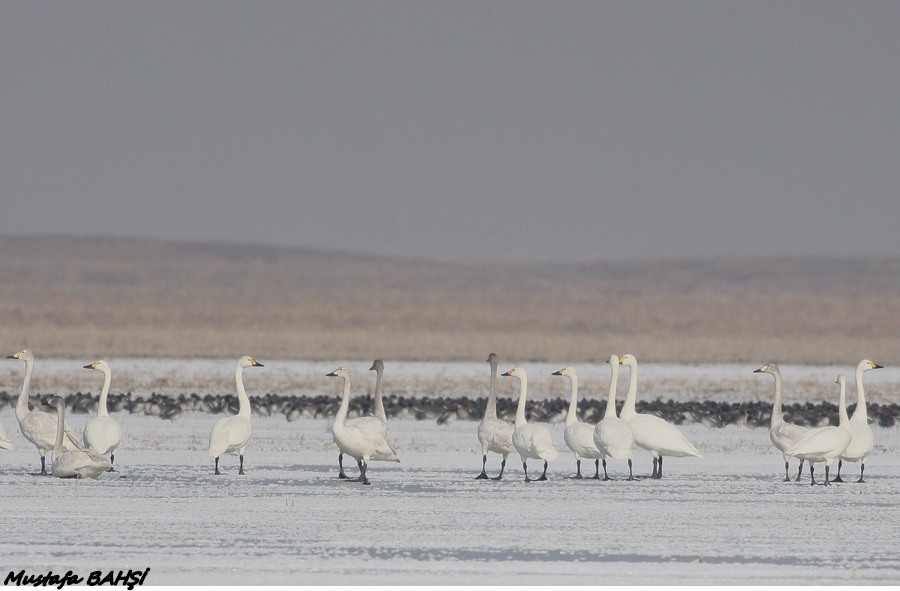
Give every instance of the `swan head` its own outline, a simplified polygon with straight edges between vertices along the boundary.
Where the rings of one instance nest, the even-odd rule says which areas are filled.
[[[633,368],[637,366],[637,361],[635,356],[631,354],[623,354],[618,359],[618,364],[623,365]]]
[[[857,369],[862,372],[868,371],[870,370],[883,368],[883,366],[876,363],[868,359],[864,359],[858,363]]]
[[[620,357],[616,354],[611,354],[608,359],[607,363],[611,366],[618,366],[620,363]]]
[[[247,356],[242,356],[238,361],[238,365],[242,367],[264,367],[264,365],[258,362],[255,358]]]
[[[107,361],[103,360],[99,360],[84,366],[82,366],[86,369],[91,369],[101,371],[109,371],[110,367]]]
[[[520,367],[515,367],[500,375],[508,377],[515,377],[521,380],[526,377],[525,370]]]
[[[845,388],[846,382],[846,378],[845,374],[842,373],[838,374],[835,384],[836,383],[840,385],[842,389]]]
[[[340,367],[325,375],[328,377],[338,377],[346,379],[350,377],[350,370],[345,367]]]
[[[7,356],[8,359],[15,359],[22,360],[27,362],[29,361],[33,361],[34,359],[32,352],[28,349],[24,349],[12,355]]]
[[[490,353],[486,361],[486,363],[488,363],[492,365],[492,366],[496,366],[498,363],[498,358],[497,354],[492,352],[493,353]]]
[[[775,363],[766,363],[757,369],[752,371],[755,373],[768,373],[772,375],[779,373],[779,369]]]
[[[371,367],[368,369],[371,371],[373,370],[379,373],[383,372],[384,368],[384,364],[382,360],[378,359],[375,359]]]
[[[566,367],[552,373],[551,375],[559,376],[563,376],[571,378],[576,375],[575,373],[575,369],[571,367]]]

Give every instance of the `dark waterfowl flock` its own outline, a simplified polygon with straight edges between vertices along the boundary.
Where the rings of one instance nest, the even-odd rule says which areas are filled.
[[[594,460],[594,478],[600,479],[600,462],[603,466],[603,479],[608,479],[607,459],[628,461],[629,479],[633,478],[631,450],[634,445],[650,452],[653,459],[652,478],[662,478],[663,457],[701,456],[674,426],[695,423],[715,428],[730,424],[769,427],[772,443],[784,454],[785,480],[789,480],[789,458],[799,458],[798,481],[805,461],[810,463],[810,481],[815,482],[813,463],[826,463],[825,484],[842,481],[841,468],[844,461],[861,464],[858,482],[863,482],[865,460],[872,448],[871,421],[885,427],[897,424],[898,404],[866,406],[861,373],[882,367],[866,359],[858,364],[856,376],[858,399],[844,427],[839,425],[844,403],[782,403],[781,375],[776,364],[766,364],[754,371],[775,376],[775,401],[720,402],[712,401],[636,401],[637,362],[632,355],[610,356],[610,396],[606,401],[578,399],[578,377],[574,368],[566,367],[552,374],[569,379],[571,397],[527,401],[527,379],[524,369],[516,367],[501,375],[517,378],[520,390],[519,399],[497,397],[497,355],[492,353],[487,360],[492,370],[488,397],[461,397],[382,395],[380,386],[385,365],[377,359],[370,369],[376,372],[375,394],[350,398],[350,371],[340,367],[327,375],[344,380],[342,399],[326,395],[280,395],[272,393],[250,398],[244,390],[241,377],[242,368],[262,365],[251,357],[241,357],[235,369],[237,395],[183,394],[174,397],[152,392],[149,396],[109,393],[110,365],[102,360],[84,367],[104,373],[104,383],[99,397],[80,392],[67,397],[64,403],[71,413],[98,413],[87,425],[82,440],[54,413],[30,408],[29,399],[33,357],[27,349],[9,357],[25,361],[26,371],[21,394],[0,393],[0,410],[14,405],[22,434],[39,449],[42,474],[46,474],[45,454],[60,444],[62,450],[91,450],[95,458],[79,471],[59,471],[58,475],[91,476],[101,465],[112,470],[121,430],[109,413],[126,412],[174,420],[186,412],[228,413],[233,415],[218,421],[211,432],[209,449],[217,475],[220,455],[237,452],[243,475],[243,451],[250,437],[250,415],[283,415],[288,422],[304,417],[334,420],[333,435],[339,450],[339,476],[344,479],[343,455],[354,457],[360,470],[359,482],[368,483],[366,472],[369,460],[400,461],[386,439],[387,421],[392,418],[412,418],[444,424],[456,420],[480,420],[477,433],[481,445],[482,469],[478,479],[487,479],[488,451],[502,456],[500,471],[494,479],[502,478],[508,454],[518,453],[528,482],[527,459],[543,461],[541,480],[546,479],[547,465],[559,455],[544,424],[566,421],[565,442],[576,458],[575,478],[581,478],[581,459]],[[623,405],[616,407],[615,392],[619,366],[630,368],[629,390]],[[13,448],[0,426],[0,448]],[[829,469],[836,458],[839,466],[834,480],[829,481]],[[847,445],[835,452],[846,437]]]

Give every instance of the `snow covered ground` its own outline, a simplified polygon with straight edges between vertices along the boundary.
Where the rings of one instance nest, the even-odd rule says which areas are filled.
[[[733,426],[713,430],[698,424],[679,427],[705,457],[666,460],[664,480],[623,481],[628,469],[622,462],[609,462],[614,481],[573,480],[575,457],[564,447],[562,423],[549,426],[562,456],[550,465],[548,482],[524,483],[519,457],[511,455],[503,481],[475,481],[481,463],[474,421],[458,420],[447,425],[411,419],[390,421],[389,436],[403,462],[370,465],[371,487],[339,480],[327,421],[306,418],[290,423],[280,416],[253,417],[254,434],[246,454],[246,476],[237,476],[237,457],[223,457],[224,476],[216,477],[206,449],[209,431],[219,416],[188,412],[173,422],[149,416],[117,413],[127,437],[115,457],[119,472],[80,482],[30,475],[39,468],[38,453],[21,435],[10,407],[0,417],[17,450],[0,453],[1,575],[22,569],[31,574],[150,568],[146,584],[727,584],[895,584],[900,578],[900,428],[873,427],[877,445],[866,466],[866,483],[812,487],[807,471],[800,482],[784,483],[782,456],[770,446],[767,430]],[[865,382],[889,390],[895,387],[893,374],[870,372]],[[641,477],[650,474],[650,454],[635,449],[635,473]],[[836,395],[831,367],[822,372],[823,390]],[[79,432],[91,417],[71,414],[69,423]],[[499,457],[491,454],[487,468],[493,476],[499,468]],[[772,381],[760,378],[759,394],[769,395]],[[860,466],[845,463],[844,474],[856,477]],[[248,394],[261,395],[246,371]],[[210,366],[230,373],[233,361]],[[322,383],[337,395],[336,384]],[[484,365],[474,375],[487,376]]]

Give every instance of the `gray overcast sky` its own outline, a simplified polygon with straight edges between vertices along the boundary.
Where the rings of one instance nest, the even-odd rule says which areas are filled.
[[[181,240],[226,240],[465,260],[585,260],[731,254],[816,254],[900,256],[900,2],[763,1],[417,2],[3,2],[0,6],[0,233],[145,236]]]

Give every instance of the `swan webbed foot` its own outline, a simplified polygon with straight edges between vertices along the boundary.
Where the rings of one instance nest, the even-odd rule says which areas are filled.
[[[484,470],[475,478],[478,480],[488,479],[489,478]]]
[[[576,475],[569,477],[569,479],[583,479],[583,476],[580,474],[576,474]],[[545,479],[547,478],[543,477],[544,480],[547,480]]]
[[[502,478],[502,474],[495,477],[491,477],[490,480],[496,481],[500,481]]]
[[[861,467],[859,479],[854,482],[859,483],[865,483],[863,476],[865,466],[864,463],[861,463]]]
[[[832,483],[842,483],[846,482],[841,478],[840,474],[836,475],[834,479],[831,480]]]

